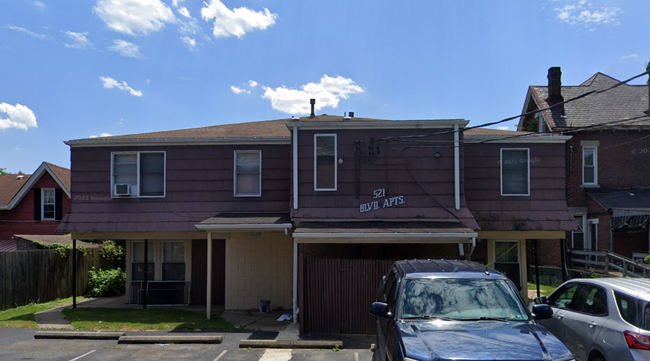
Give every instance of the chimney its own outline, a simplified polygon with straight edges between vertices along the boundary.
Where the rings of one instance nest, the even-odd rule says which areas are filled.
[[[548,71],[548,97],[547,101],[549,104],[551,106],[564,101],[561,90],[561,67],[551,67]],[[553,109],[561,110],[564,115],[564,105],[561,105]]]
[[[315,117],[315,104],[316,100],[314,99],[310,99],[311,108],[311,112],[310,116],[311,118]]]
[[[350,118],[354,118],[354,112],[350,111],[352,112],[349,112],[349,116]]]

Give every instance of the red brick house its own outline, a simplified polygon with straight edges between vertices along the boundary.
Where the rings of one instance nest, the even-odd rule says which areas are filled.
[[[542,133],[554,133],[572,135],[571,139],[566,143],[566,197],[570,211],[580,226],[580,230],[567,235],[567,248],[582,250],[609,250],[630,258],[637,254],[647,254],[650,247],[650,236],[648,225],[650,210],[650,126],[648,85],[624,85],[560,105],[551,109],[521,118],[518,129]],[[548,74],[548,86],[529,86],[523,113],[543,109],[590,92],[604,90],[616,85],[619,81],[605,74],[597,73],[581,84],[574,86],[562,85],[560,67],[551,67]],[[559,247],[553,248],[546,246],[540,263],[559,265]]]
[[[526,295],[526,239],[558,240],[576,227],[564,200],[564,149],[567,136],[478,129],[465,132],[466,120],[384,120],[353,117],[321,115],[290,119],[223,125],[192,129],[67,141],[71,148],[74,200],[58,231],[71,232],[73,238],[83,240],[108,238],[127,240],[127,302],[140,303],[147,256],[148,303],[197,304],[222,305],[227,309],[256,309],[262,300],[270,300],[273,308],[300,310],[301,332],[372,333],[373,321],[367,310],[383,273],[395,258],[469,258],[491,264],[507,273]]]
[[[70,170],[49,163],[43,162],[32,175],[12,174],[0,175],[0,249],[4,251],[16,250],[16,242],[12,237],[17,234],[48,235],[54,235],[61,220],[67,213],[70,203]]]

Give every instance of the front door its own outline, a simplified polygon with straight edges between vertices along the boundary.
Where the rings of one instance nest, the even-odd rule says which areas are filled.
[[[206,304],[207,294],[207,240],[192,240],[192,273],[191,296],[191,304]],[[225,302],[225,240],[213,240],[212,271],[212,304],[217,305],[223,305]]]

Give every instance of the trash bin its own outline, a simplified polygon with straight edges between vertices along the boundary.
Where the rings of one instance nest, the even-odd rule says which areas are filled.
[[[272,311],[271,307],[271,303],[270,300],[261,300],[260,303],[260,312],[263,313],[267,313]]]

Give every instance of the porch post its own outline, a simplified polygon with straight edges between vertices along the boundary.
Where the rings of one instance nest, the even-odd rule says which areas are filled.
[[[541,297],[540,288],[540,279],[539,262],[538,241],[538,239],[534,239],[534,247],[535,263],[536,281],[536,285],[537,297]]]
[[[76,305],[77,283],[77,255],[76,242],[76,238],[73,238],[73,254],[72,281],[73,305],[73,309],[76,309]]]
[[[144,239],[144,278],[143,285],[144,289],[143,296],[143,309],[147,309],[147,304],[148,282],[148,239]]]
[[[212,235],[210,231],[207,232],[207,278],[206,293],[207,291],[206,298],[206,316],[209,321],[211,317],[211,307],[212,299],[211,295],[212,283],[212,250],[213,246],[212,241]]]
[[[298,295],[297,296],[298,290],[298,245],[297,240],[294,239],[293,246],[293,323],[297,323]]]

